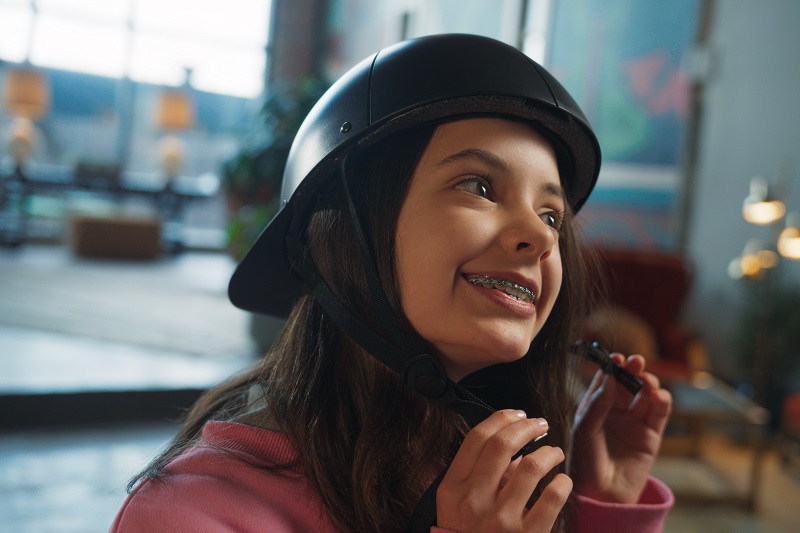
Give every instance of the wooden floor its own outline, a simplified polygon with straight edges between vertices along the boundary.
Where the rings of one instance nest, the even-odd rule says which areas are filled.
[[[730,533],[800,533],[800,466],[796,463],[785,463],[778,447],[779,440],[773,437],[763,455],[758,487],[755,496],[755,508],[751,510],[745,505],[735,503],[737,498],[741,502],[749,486],[753,457],[753,450],[728,435],[722,433],[705,438],[699,459],[692,459],[666,454],[659,459],[654,470],[654,475],[665,481],[677,495],[676,506],[670,514],[665,531],[676,532]],[[708,495],[710,500],[731,495],[733,503],[705,503],[679,496],[684,492]]]

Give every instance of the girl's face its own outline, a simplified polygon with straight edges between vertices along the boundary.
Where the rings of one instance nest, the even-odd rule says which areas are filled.
[[[444,124],[437,129],[414,173],[398,221],[396,240],[396,261],[402,308],[414,329],[437,348],[449,377],[456,381],[481,368],[522,358],[552,310],[562,282],[562,266],[558,242],[565,204],[554,153],[548,142],[530,127],[522,123],[496,118],[475,118]]]

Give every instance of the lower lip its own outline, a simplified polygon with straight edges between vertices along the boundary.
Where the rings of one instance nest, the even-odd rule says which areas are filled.
[[[534,304],[528,301],[519,300],[498,289],[489,289],[472,283],[465,279],[466,283],[484,297],[488,299],[497,305],[514,314],[522,318],[530,318],[534,317],[536,313],[536,309]]]

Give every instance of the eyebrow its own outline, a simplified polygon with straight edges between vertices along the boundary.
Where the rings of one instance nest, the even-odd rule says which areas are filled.
[[[561,186],[557,184],[548,182],[542,187],[542,191],[547,194],[553,196],[563,199],[565,199],[565,195],[563,190]]]
[[[476,159],[502,172],[509,172],[509,166],[498,156],[490,152],[475,148],[469,148],[451,155],[438,162],[436,166],[439,167],[450,165],[456,163],[461,160],[468,159]]]
[[[461,160],[468,159],[476,159],[502,172],[509,173],[509,167],[504,160],[493,153],[483,150],[475,148],[468,148],[445,158],[438,162],[436,166],[441,167],[456,163]],[[562,187],[558,184],[548,182],[541,188],[545,194],[564,199],[565,197]]]

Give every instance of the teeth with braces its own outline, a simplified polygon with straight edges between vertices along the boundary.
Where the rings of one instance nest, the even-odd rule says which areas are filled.
[[[526,301],[535,302],[535,296],[531,290],[518,284],[493,278],[484,276],[468,278],[468,281],[476,285],[491,289],[497,289],[502,291],[516,299],[522,301]]]

